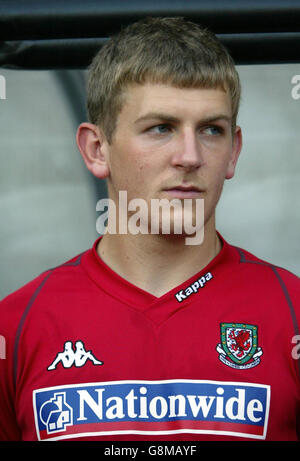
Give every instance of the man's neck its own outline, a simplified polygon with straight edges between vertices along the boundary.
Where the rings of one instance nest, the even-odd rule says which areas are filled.
[[[159,297],[171,290],[202,270],[220,251],[222,244],[217,235],[214,224],[206,227],[204,233],[204,242],[200,245],[186,245],[184,238],[178,236],[142,234],[135,235],[129,234],[120,235],[105,234],[98,245],[97,251],[101,259],[116,273],[134,285],[155,296]]]

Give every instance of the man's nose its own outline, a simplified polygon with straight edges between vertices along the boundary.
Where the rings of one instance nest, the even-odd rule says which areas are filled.
[[[203,163],[202,147],[199,140],[197,135],[192,128],[187,129],[179,135],[176,141],[177,145],[175,146],[175,150],[172,157],[172,166],[180,167],[193,170],[199,168]]]

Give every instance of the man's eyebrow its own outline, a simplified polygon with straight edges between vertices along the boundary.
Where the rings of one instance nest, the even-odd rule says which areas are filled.
[[[156,119],[154,120],[161,120],[173,122],[179,122],[179,119],[176,117],[172,116],[169,114],[160,113],[154,112],[150,112],[140,117],[134,122],[136,124],[144,121]]]
[[[138,118],[134,123],[137,124],[144,121],[151,120],[159,120],[167,122],[180,122],[180,119],[169,114],[160,113],[156,112],[150,112]],[[198,121],[202,124],[205,124],[223,120],[229,123],[231,123],[232,119],[233,118],[225,114],[220,113],[218,114],[214,114],[210,116],[202,118],[202,119]]]
[[[221,114],[215,114],[211,116],[201,119],[201,123],[205,124],[206,123],[211,123],[219,120],[221,121],[223,120],[229,123],[233,122],[232,121],[232,117],[228,115],[219,113]]]

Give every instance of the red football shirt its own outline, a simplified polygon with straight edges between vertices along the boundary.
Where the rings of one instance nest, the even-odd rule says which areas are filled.
[[[99,257],[96,250],[98,239],[92,248],[62,265],[46,272],[0,302],[0,336],[5,339],[6,358],[0,358],[0,440],[261,440],[296,440],[300,413],[299,351],[300,279],[287,271],[260,260],[248,252],[230,245],[221,237],[223,245],[219,254],[200,272],[161,297],[156,297],[133,285],[111,270]]]

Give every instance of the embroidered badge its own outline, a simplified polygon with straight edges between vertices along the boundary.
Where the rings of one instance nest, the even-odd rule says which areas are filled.
[[[103,365],[103,362],[95,358],[92,351],[86,351],[84,345],[82,341],[76,341],[75,346],[75,352],[71,341],[66,341],[64,344],[64,350],[58,353],[55,359],[47,369],[49,371],[56,369],[57,365],[61,362],[62,366],[65,368],[70,368],[73,366],[77,367],[81,367],[85,365],[88,359],[95,365]]]
[[[261,347],[258,347],[258,341],[257,326],[248,324],[236,323],[221,323],[220,326],[221,342],[217,345],[216,349],[219,354],[219,359],[225,364],[236,369],[248,369],[257,366],[260,362],[260,357],[263,353]]]

